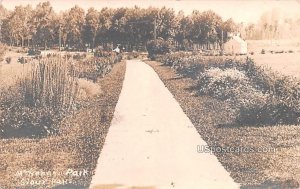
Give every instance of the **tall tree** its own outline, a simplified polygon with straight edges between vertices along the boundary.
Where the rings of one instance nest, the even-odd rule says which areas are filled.
[[[35,43],[39,45],[43,45],[46,50],[48,43],[48,42],[54,40],[55,35],[54,37],[55,26],[54,28],[55,22],[55,13],[49,1],[47,2],[39,3],[36,8],[34,12],[32,21],[33,25],[32,29],[33,33],[33,39]]]
[[[180,11],[177,16],[176,19],[176,23],[175,28],[176,26],[175,33],[175,39],[179,45],[180,47],[180,49],[186,50],[188,47],[191,40],[191,35],[192,21],[190,17],[189,16],[185,16],[183,12],[181,11]]]
[[[230,19],[229,19],[222,23],[221,29],[222,27],[222,32],[220,38],[221,38],[221,42],[220,44],[222,47],[223,43],[224,43],[228,41],[229,35],[235,33],[237,30],[237,25],[233,20],[231,17]]]
[[[74,46],[81,47],[83,46],[83,42],[82,37],[83,29],[85,21],[85,14],[83,9],[76,5],[76,6],[70,9],[66,18],[66,26],[68,33],[69,31],[68,35],[67,40],[70,46]]]
[[[108,8],[106,7],[102,9],[99,14],[99,42],[106,48],[107,48],[107,44],[109,41],[109,31],[112,25],[112,18],[114,13],[114,9]]]
[[[95,43],[96,37],[99,32],[99,24],[100,26],[99,17],[99,12],[93,8],[89,8],[91,9],[88,9],[85,19],[85,26],[84,30],[85,41],[91,45],[93,49],[95,47]]]
[[[21,6],[16,6],[10,18],[10,27],[13,31],[13,36],[18,40],[20,37],[21,41],[21,45],[23,48],[25,38],[28,39],[29,39],[30,35],[30,23],[29,23],[32,17],[32,9],[29,5],[25,7]]]

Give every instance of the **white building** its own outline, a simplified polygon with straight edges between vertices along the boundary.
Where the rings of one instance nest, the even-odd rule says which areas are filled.
[[[247,42],[243,40],[243,39],[238,36],[232,36],[231,39],[224,44],[224,53],[229,54],[247,54]]]

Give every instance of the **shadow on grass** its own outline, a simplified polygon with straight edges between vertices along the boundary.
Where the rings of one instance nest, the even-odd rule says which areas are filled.
[[[87,189],[90,187],[79,185],[71,184],[68,184],[64,185],[59,185],[52,188],[53,189]]]
[[[185,78],[186,77],[180,76],[176,77],[173,77],[167,80],[173,81],[171,80],[177,80]]]
[[[218,124],[215,126],[218,128],[241,128],[245,127],[252,128],[270,128],[278,126],[297,125],[295,124],[287,124],[285,123],[279,124],[273,123],[275,124],[270,123],[266,124],[261,123],[257,123],[255,122],[246,124],[233,122],[232,123]]]
[[[129,187],[125,186],[125,188],[123,185],[117,184],[108,184],[102,185],[103,184],[99,185],[98,185],[91,188],[89,189],[120,189],[118,188],[127,189],[155,189],[155,187],[153,186],[127,186]]]
[[[299,188],[299,184],[296,180],[288,179],[290,180],[282,181],[267,181],[261,184],[257,185],[245,186],[241,186],[240,189],[292,189]]]

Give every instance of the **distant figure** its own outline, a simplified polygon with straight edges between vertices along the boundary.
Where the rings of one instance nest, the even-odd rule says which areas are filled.
[[[124,52],[125,49],[121,44],[117,44],[117,46],[113,51],[117,53],[118,54]]]
[[[117,53],[118,55],[120,53],[120,49],[118,45],[113,51]]]

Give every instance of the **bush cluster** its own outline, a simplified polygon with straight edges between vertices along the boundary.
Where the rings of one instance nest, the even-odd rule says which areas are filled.
[[[146,46],[149,56],[149,58],[154,59],[156,55],[162,55],[170,52],[171,47],[169,42],[162,39],[158,39],[155,41],[156,40],[151,40],[147,42]]]
[[[114,52],[111,50],[106,49],[99,47],[94,50],[95,51],[94,54],[95,57],[110,57],[115,55],[117,53],[115,52]]]
[[[7,49],[8,48],[4,45],[0,43],[0,62],[4,61],[3,60],[3,58]]]
[[[87,59],[83,61],[76,62],[76,64],[75,64],[78,69],[77,68],[79,78],[85,78],[93,81],[96,82],[99,77],[103,77],[108,73],[110,72],[113,67],[114,64],[122,60],[122,56],[121,54],[117,55],[116,53],[112,53],[110,56],[104,57],[92,57]]]
[[[1,109],[5,109],[9,108],[8,111],[3,110],[3,111],[0,115],[0,137],[3,138],[19,137],[32,138],[37,138],[43,137],[49,135],[58,134],[58,125],[61,121],[68,113],[65,111],[59,111],[50,107],[43,106],[37,107],[39,106],[30,107],[24,106],[24,104],[17,99],[10,104],[4,104],[1,101]],[[16,91],[15,90],[14,95]]]
[[[298,79],[283,75],[264,67],[257,66],[252,59],[241,60],[227,59],[219,57],[210,58],[197,55],[191,55],[187,53],[179,52],[165,55],[162,59],[163,64],[173,67],[179,73],[183,75],[197,80],[198,85],[197,88],[200,95],[208,95],[226,101],[231,104],[232,108],[237,110],[238,114],[235,120],[240,124],[298,124],[300,120],[300,82]]]
[[[37,49],[29,49],[28,51],[28,55],[32,56],[41,55],[41,51]]]
[[[135,51],[130,52],[126,53],[127,56],[125,57],[129,60],[134,59],[134,58],[138,58],[139,57],[139,53]]]
[[[5,60],[7,64],[10,64],[12,60],[12,58],[11,57],[7,57]]]

